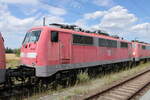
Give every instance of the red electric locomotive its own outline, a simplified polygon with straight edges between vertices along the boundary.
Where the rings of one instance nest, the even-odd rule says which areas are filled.
[[[4,82],[5,82],[5,75],[6,71],[5,58],[5,51],[4,44],[4,40],[0,32],[0,84]]]
[[[150,58],[150,44],[139,42],[136,41],[132,42],[133,53],[133,57],[134,61],[146,60],[146,59]]]
[[[73,30],[68,27],[64,27],[68,29],[66,29],[53,27],[44,26],[40,26],[42,27],[35,27],[29,30],[25,36],[21,50],[21,64],[26,67],[35,69],[36,76],[39,77],[46,77],[50,76],[59,71],[67,70],[72,69],[77,69],[86,67],[90,67],[98,65],[110,64],[114,63],[127,62],[132,60],[132,42],[127,41],[125,40],[114,38],[110,36],[103,35],[92,33],[86,33],[79,29],[77,30],[74,28]]]

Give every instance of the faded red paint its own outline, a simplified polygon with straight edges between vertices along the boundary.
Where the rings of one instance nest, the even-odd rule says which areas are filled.
[[[4,40],[0,32],[0,69],[5,69],[6,64],[5,61],[5,51],[4,44]]]

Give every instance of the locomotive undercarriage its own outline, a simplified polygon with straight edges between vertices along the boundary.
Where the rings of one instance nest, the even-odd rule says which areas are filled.
[[[119,71],[119,70],[124,68],[128,66],[130,66],[128,67],[134,66],[139,64],[139,62],[126,61],[128,62],[123,62],[111,64],[98,65],[98,66],[89,67],[74,69],[64,70],[58,71],[58,72],[54,74],[49,77],[36,77],[36,73],[35,68],[28,67],[21,65],[18,67],[14,69],[7,69],[6,72],[6,79],[5,86],[11,86],[17,84],[36,84],[41,82],[45,84],[52,83],[53,83],[53,82],[62,84],[63,82],[61,81],[67,80],[71,77],[73,80],[74,78],[78,73],[82,72],[86,72],[91,76],[95,76],[100,73],[106,73],[110,71]],[[144,59],[146,60],[142,60],[145,62],[147,62],[147,59]],[[58,82],[55,82],[56,81]]]
[[[87,72],[90,76],[93,75],[91,76],[95,75],[94,76],[100,73],[106,73],[112,71],[120,71],[118,70],[123,69],[127,67],[128,66],[130,67],[138,65],[141,62],[130,61],[126,61],[128,62],[123,62],[111,64],[107,64],[101,65],[90,67],[81,68],[65,70],[58,71],[58,72],[54,74],[49,77],[36,77],[36,73],[35,68],[33,68],[21,65],[18,67],[14,69],[10,69],[10,68],[6,70],[6,79],[5,86],[11,86],[15,84],[36,84],[40,82],[44,83],[45,84],[51,83],[55,81],[58,81],[55,83],[65,83],[61,81],[66,80],[68,80],[69,77],[74,78],[78,73],[83,72]],[[144,59],[142,60],[144,63],[148,61],[148,59]]]
[[[35,80],[35,69],[33,68],[29,68],[25,66],[19,65],[21,66],[19,66],[16,68],[12,69],[10,68],[6,70],[6,80],[5,85],[6,87],[10,87],[16,84],[24,84],[29,83],[30,85],[33,81],[34,78]]]

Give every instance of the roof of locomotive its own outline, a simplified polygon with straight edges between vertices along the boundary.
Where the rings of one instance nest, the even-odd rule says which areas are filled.
[[[72,34],[76,34],[89,36],[103,38],[108,39],[115,40],[123,42],[131,43],[133,43],[127,40],[125,40],[118,38],[118,39],[111,36],[107,36],[95,33],[91,33],[81,32],[69,29],[58,28],[54,27],[44,26],[37,26],[39,27],[34,27],[29,30],[30,32],[30,30],[43,29],[48,29],[56,31],[66,32]]]
[[[132,43],[141,44],[139,45],[144,45],[147,46],[145,45],[150,46],[150,44],[148,43],[141,42],[137,41],[132,41]]]

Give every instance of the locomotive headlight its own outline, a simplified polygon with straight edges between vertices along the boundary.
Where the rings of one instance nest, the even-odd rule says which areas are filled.
[[[135,55],[135,52],[133,52],[133,55]]]
[[[37,57],[37,53],[27,53],[27,57],[30,58],[36,58]]]

